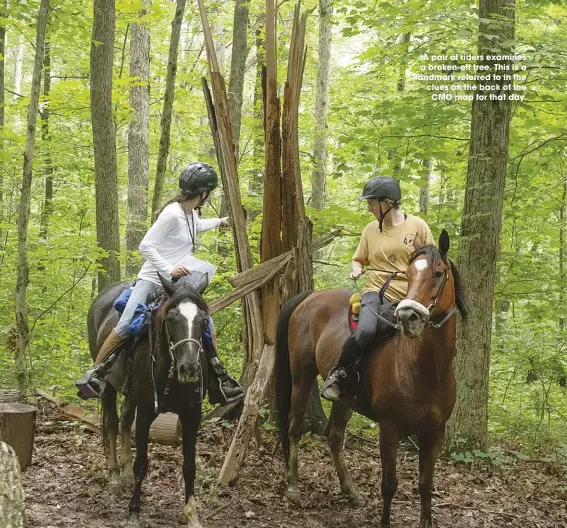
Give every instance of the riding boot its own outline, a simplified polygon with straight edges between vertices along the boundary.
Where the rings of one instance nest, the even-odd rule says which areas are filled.
[[[79,390],[78,395],[81,399],[99,398],[105,385],[104,378],[112,365],[117,354],[115,354],[124,342],[124,339],[116,333],[114,328],[101,346],[98,352],[95,362],[95,368],[90,370],[79,380],[75,384]],[[111,354],[113,356],[111,361],[110,358]]]
[[[346,388],[347,368],[354,363],[363,352],[356,340],[355,334],[351,334],[347,339],[343,345],[341,353],[336,365],[330,371],[322,387],[321,396],[326,399],[334,402],[339,400]]]
[[[243,398],[244,392],[237,380],[230,376],[222,363],[218,358],[216,342],[216,336],[214,335],[209,339],[204,340],[208,360],[211,367],[210,372],[208,386],[208,395],[210,404],[219,404],[223,406]]]

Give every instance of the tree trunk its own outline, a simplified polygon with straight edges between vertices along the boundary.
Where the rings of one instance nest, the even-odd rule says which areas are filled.
[[[431,160],[422,160],[422,171],[420,185],[419,211],[425,215],[428,215],[429,211],[430,195],[430,189],[431,169],[432,165]]]
[[[51,85],[51,66],[50,43],[48,38],[46,38],[45,52],[44,61],[43,110],[41,114],[42,147],[44,155],[45,189],[44,202],[40,220],[40,229],[39,236],[41,240],[47,241],[49,219],[52,211],[53,189],[53,170],[51,154],[51,138],[49,126],[50,110],[49,105],[49,101]]]
[[[229,113],[232,127],[235,155],[238,162],[239,156],[239,146],[243,97],[243,92],[246,61],[249,51],[247,30],[248,32],[249,10],[248,6],[249,0],[236,0],[234,12],[233,37],[231,67],[228,91],[228,97]]]
[[[5,443],[0,441],[0,511],[2,515],[1,526],[13,528],[23,528],[27,526],[25,514],[24,492],[21,480],[21,474],[20,469],[16,455],[12,447]]]
[[[33,170],[33,160],[36,132],[36,122],[39,104],[41,77],[44,55],[45,38],[49,5],[49,0],[41,0],[37,28],[34,64],[30,100],[28,108],[26,144],[24,154],[23,175],[18,220],[18,252],[17,279],[15,291],[16,335],[16,344],[14,354],[17,389],[21,392],[25,392],[28,380],[26,364],[26,355],[29,339],[28,316],[26,298],[29,273],[27,240],[30,209],[31,189]]]
[[[19,95],[21,90],[22,74],[23,63],[24,49],[24,36],[20,35],[16,49],[15,57],[14,70],[14,92]]]
[[[511,104],[509,100],[491,101],[489,91],[478,91],[488,97],[484,102],[475,98],[472,108],[471,137],[464,206],[461,227],[460,248],[458,262],[465,290],[469,297],[470,312],[467,324],[459,325],[457,339],[457,358],[456,367],[458,394],[450,430],[452,440],[485,447],[487,436],[488,408],[488,382],[489,376],[493,299],[502,220],[502,212],[508,150],[510,114]],[[478,55],[506,54],[510,52],[509,44],[514,38],[514,0],[479,0],[479,28]],[[485,60],[480,63],[489,66],[488,72],[494,73],[494,63]],[[485,35],[491,36],[493,40],[488,40]]]
[[[134,117],[129,124],[128,147],[128,212],[126,232],[126,248],[127,252],[126,273],[128,277],[132,276],[137,273],[141,264],[138,252],[138,247],[146,231],[147,217],[147,202],[149,182],[149,105],[150,87],[149,83],[150,67],[150,31],[144,22],[132,24],[131,29],[130,62],[130,77],[136,79],[135,84],[130,89],[130,104],[134,112]],[[140,19],[147,14],[147,9],[140,10]]]
[[[256,32],[256,76],[254,96],[254,106],[253,157],[252,172],[249,182],[249,188],[250,194],[257,195],[261,194],[264,169],[265,125],[265,104],[264,100],[265,96],[265,39],[263,27],[265,23],[265,16],[261,15]],[[251,221],[255,218],[260,211],[249,211],[248,215]]]
[[[31,465],[34,442],[36,415],[37,409],[33,406],[17,403],[0,403],[0,441],[6,442],[14,448],[22,471]]]
[[[101,268],[98,274],[98,287],[100,292],[109,284],[120,280],[120,263],[118,259],[120,248],[119,227],[117,168],[115,130],[113,118],[112,87],[114,45],[115,23],[115,0],[94,0],[94,12],[92,38],[90,54],[91,88],[90,93],[94,154],[97,240],[100,247],[108,254],[100,260]]]
[[[157,165],[152,204],[152,220],[154,219],[161,206],[164,180],[170,143],[171,124],[177,66],[178,52],[181,27],[187,0],[177,0],[175,14],[172,24],[172,28],[168,60],[168,64],[166,82],[166,86],[163,109],[161,120],[161,132]]]
[[[329,102],[330,74],[332,35],[333,0],[319,0],[320,19],[319,24],[319,38],[317,83],[315,109],[315,125],[313,155],[312,192],[312,203],[313,207],[320,210],[324,209],[326,197],[326,166],[327,118]]]
[[[567,181],[565,181],[563,185],[563,190],[560,208],[559,248],[559,315],[559,328],[562,333],[565,328],[566,306],[564,290],[566,286],[567,270],[566,260],[567,254],[566,220],[567,216],[566,212],[567,206]]]
[[[0,132],[3,132],[5,121],[5,112],[4,108],[5,104],[5,73],[6,29],[4,25],[0,22]],[[4,172],[3,151],[4,147],[2,138],[0,138],[0,225],[3,221],[4,203],[4,195],[3,191],[4,187]],[[0,0],[0,17],[6,17],[7,4],[7,0]],[[3,231],[0,226],[0,241],[3,237]]]

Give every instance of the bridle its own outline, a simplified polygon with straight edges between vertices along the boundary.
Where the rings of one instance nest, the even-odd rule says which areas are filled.
[[[396,309],[396,313],[401,308],[411,308],[415,311],[426,317],[428,327],[439,329],[449,320],[454,316],[457,310],[457,306],[454,306],[445,316],[442,320],[437,323],[431,322],[431,317],[444,290],[446,284],[449,278],[448,267],[445,271],[443,280],[436,295],[431,303],[426,307],[417,301],[409,299],[405,299],[401,301]]]
[[[149,328],[148,339],[152,364],[151,370],[154,393],[154,409],[157,415],[160,413],[171,390],[172,383],[176,376],[176,361],[174,351],[181,345],[189,342],[197,345],[198,349],[197,353],[199,358],[203,349],[202,338],[198,340],[191,338],[185,338],[173,343],[169,338],[169,333],[166,320],[164,327],[168,343],[168,351],[170,356],[171,362],[168,373],[166,385],[161,402],[159,400],[155,381],[154,368],[156,360],[153,350],[153,341],[151,329],[152,325],[150,320]],[[199,385],[196,391],[199,395],[199,403],[201,403],[204,395],[204,384],[201,361],[199,361]]]

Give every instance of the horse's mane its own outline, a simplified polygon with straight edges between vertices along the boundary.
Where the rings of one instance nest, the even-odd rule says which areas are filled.
[[[416,250],[412,255],[410,261],[410,265],[418,256],[426,255],[428,264],[431,267],[435,267],[442,262],[450,265],[454,281],[456,304],[458,310],[463,320],[466,320],[468,316],[468,304],[462,283],[461,277],[455,264],[449,259],[448,260],[444,259],[436,246],[432,245],[425,245]]]

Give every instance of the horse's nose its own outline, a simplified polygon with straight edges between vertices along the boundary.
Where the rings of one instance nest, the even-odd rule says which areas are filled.
[[[184,362],[179,364],[178,370],[179,374],[179,381],[183,383],[188,383],[196,381],[198,372],[198,365],[188,362]]]

